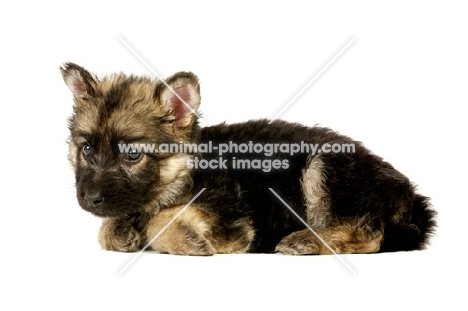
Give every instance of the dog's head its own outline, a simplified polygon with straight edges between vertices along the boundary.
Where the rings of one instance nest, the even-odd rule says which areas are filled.
[[[197,78],[193,73],[183,72],[177,73],[165,81],[161,81],[148,78],[115,74],[99,78],[76,64],[66,63],[60,69],[66,84],[74,96],[73,114],[69,120],[70,137],[69,142],[69,159],[75,171],[77,196],[80,206],[85,210],[102,217],[120,217],[142,211],[153,212],[162,206],[176,203],[184,194],[190,186],[190,178],[186,163],[191,156],[183,153],[157,153],[151,150],[161,144],[165,144],[196,141],[199,130],[196,112],[200,103],[199,83]],[[148,146],[148,150],[140,150],[140,146]]]

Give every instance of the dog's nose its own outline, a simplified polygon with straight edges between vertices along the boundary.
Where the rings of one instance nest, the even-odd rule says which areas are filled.
[[[104,199],[100,191],[94,191],[90,192],[87,192],[84,197],[88,204],[89,205],[93,207],[97,207],[101,205]]]

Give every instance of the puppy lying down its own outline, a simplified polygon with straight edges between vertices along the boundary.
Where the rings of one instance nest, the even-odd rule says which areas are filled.
[[[306,126],[282,121],[254,120],[236,124],[221,124],[202,128],[198,124],[200,97],[198,77],[188,72],[180,72],[163,81],[138,76],[115,74],[99,78],[76,64],[66,63],[61,68],[61,73],[74,98],[73,113],[69,121],[69,159],[76,175],[76,193],[79,205],[85,210],[104,219],[98,236],[102,249],[125,252],[136,252],[146,247],[162,253],[193,255],[211,255],[217,253],[262,253],[279,252],[288,254],[367,253],[416,250],[423,249],[434,230],[436,213],[430,206],[429,199],[415,192],[415,187],[407,177],[367,149],[360,143],[327,128]]]

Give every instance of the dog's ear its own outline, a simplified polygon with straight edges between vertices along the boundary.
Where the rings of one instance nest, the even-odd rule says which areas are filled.
[[[174,118],[174,125],[178,128],[185,128],[194,124],[198,116],[197,111],[201,101],[199,84],[197,76],[190,72],[178,72],[166,80],[165,83],[160,83],[155,90],[155,96],[159,97],[160,102],[170,113]]]
[[[63,65],[60,69],[64,80],[66,84],[69,88],[73,94],[75,98],[80,99],[94,97],[95,95],[96,78],[85,69],[84,68],[73,63],[68,62]]]

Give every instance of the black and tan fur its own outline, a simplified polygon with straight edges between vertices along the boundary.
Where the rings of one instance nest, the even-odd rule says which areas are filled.
[[[218,253],[277,252],[288,254],[329,254],[330,250],[286,208],[268,188],[272,189],[279,195],[298,213],[336,253],[367,253],[423,249],[435,227],[435,212],[430,207],[428,198],[417,194],[413,185],[408,178],[365,148],[362,144],[328,129],[278,121],[259,120],[230,125],[224,124],[200,128],[195,114],[200,104],[199,80],[192,73],[180,72],[167,79],[167,83],[189,105],[191,110],[162,82],[148,78],[115,74],[99,78],[74,63],[65,63],[61,70],[64,79],[74,96],[73,114],[69,121],[70,137],[69,159],[75,171],[78,202],[83,209],[104,218],[99,234],[99,241],[103,249],[127,252],[139,251],[170,222],[173,217],[203,188],[207,189],[151,243],[150,248],[163,253],[197,255],[209,255]],[[209,141],[220,143],[226,142],[289,143],[301,141],[320,144],[338,142],[355,143],[355,153],[284,154],[276,153],[268,159],[288,160],[289,168],[266,173],[261,170],[209,169],[189,169],[186,161],[198,156],[208,159],[219,157],[216,153],[199,155],[179,153],[120,153],[118,143],[201,143]],[[244,159],[267,158],[264,154],[247,154],[242,155]],[[236,154],[226,154],[225,158],[232,159]]]

